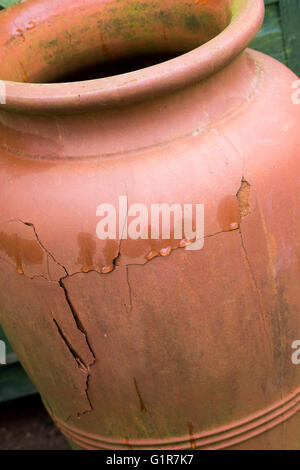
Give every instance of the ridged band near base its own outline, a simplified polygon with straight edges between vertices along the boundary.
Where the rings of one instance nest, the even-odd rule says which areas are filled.
[[[248,440],[261,434],[271,429],[287,420],[300,411],[300,387],[283,400],[272,406],[243,420],[237,421],[227,426],[225,426],[206,432],[199,433],[192,436],[183,436],[176,439],[168,439],[159,441],[154,439],[132,441],[127,438],[111,441],[104,437],[81,430],[71,426],[55,417],[50,413],[54,421],[64,435],[78,446],[88,450],[98,450],[102,449],[115,450],[124,450],[128,449],[139,450],[157,450],[162,449],[172,450],[189,449],[193,448],[198,449],[209,450],[224,449]]]

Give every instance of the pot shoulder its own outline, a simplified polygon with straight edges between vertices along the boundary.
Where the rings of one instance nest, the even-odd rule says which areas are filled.
[[[143,204],[149,212],[152,204],[202,204],[205,208],[205,236],[228,230],[239,225],[241,220],[237,194],[244,180],[252,187],[251,196],[254,205],[258,197],[264,201],[272,195],[275,204],[278,199],[278,188],[283,191],[288,181],[289,188],[296,194],[300,184],[298,173],[300,105],[295,104],[295,84],[298,78],[283,65],[268,56],[248,49],[242,61],[250,63],[245,72],[250,78],[246,77],[242,96],[239,88],[235,94],[233,85],[224,84],[230,112],[223,112],[224,98],[221,105],[206,100],[204,108],[182,108],[187,117],[194,112],[198,113],[200,122],[204,115],[206,119],[205,123],[167,141],[98,158],[88,159],[46,161],[28,160],[11,155],[2,149],[0,174],[3,197],[1,211],[2,229],[6,237],[21,232],[19,236],[36,240],[37,236],[51,254],[71,273],[83,269],[80,253],[87,242],[81,240],[91,240],[98,269],[110,267],[119,252],[120,230],[118,219],[116,240],[105,241],[97,239],[96,229],[99,219],[97,212],[99,206],[107,203],[113,206],[118,214],[121,198],[126,199],[128,207],[134,204]],[[131,253],[132,262],[145,262],[145,257],[155,249],[149,240],[126,241],[121,245]],[[238,63],[233,81],[237,83],[244,78],[238,76]],[[29,270],[36,274],[41,267],[31,266]],[[286,210],[282,203],[278,210]],[[164,243],[157,248],[166,248]]]

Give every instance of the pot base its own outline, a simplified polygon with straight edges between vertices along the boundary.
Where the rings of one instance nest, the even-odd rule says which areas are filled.
[[[246,418],[215,429],[197,434],[194,434],[191,425],[189,430],[189,434],[174,440],[167,440],[131,441],[127,436],[122,440],[113,441],[96,434],[89,433],[81,429],[71,426],[55,417],[48,409],[48,411],[55,423],[71,444],[74,449],[99,450],[175,450],[195,449],[204,450],[218,450],[230,448],[238,444],[242,445],[246,442],[280,426],[291,420],[300,410],[300,387],[284,399],[276,404]]]

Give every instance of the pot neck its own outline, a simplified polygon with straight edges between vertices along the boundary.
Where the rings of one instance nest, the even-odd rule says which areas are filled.
[[[0,143],[1,153],[29,159],[50,160],[105,158],[126,153],[142,151],[148,148],[164,145],[177,140],[193,137],[199,137],[209,129],[217,128],[218,122],[228,118],[234,113],[239,113],[249,102],[260,82],[260,70],[251,52],[245,51],[217,73],[195,84],[175,92],[141,102],[115,107],[95,109],[69,114],[53,113],[55,112],[41,114],[23,113],[0,108]]]
[[[70,23],[70,31],[74,31],[77,21],[83,21],[83,14],[87,21],[87,25],[91,24],[93,15],[99,14],[99,10],[111,2],[91,0],[28,0],[0,14],[0,78],[7,80],[1,84],[5,89],[5,102],[2,106],[5,110],[24,113],[47,114],[57,115],[61,114],[84,113],[130,106],[166,96],[189,88],[213,75],[234,60],[247,46],[255,36],[262,23],[264,11],[264,0],[204,0],[194,0],[192,7],[204,9],[204,13],[214,18],[224,15],[229,18],[227,26],[214,37],[207,36],[208,40],[200,46],[175,58],[147,68],[128,73],[100,79],[71,83],[22,83],[14,81],[14,74],[18,63],[24,81],[28,81],[27,65],[37,68],[40,61],[39,57],[31,57],[28,51],[36,48],[37,56],[44,43],[40,40],[46,35],[50,38],[62,37],[64,41],[61,18],[64,17],[63,25]],[[204,30],[212,26],[208,26],[194,14],[186,17],[186,25],[193,33],[195,39],[202,32],[202,21]],[[72,46],[66,51],[57,50],[55,58],[51,57],[48,61],[53,69],[59,57],[66,57],[65,64],[70,60],[66,54],[72,54]],[[130,0],[121,0],[120,5],[132,8],[138,3]],[[99,23],[98,18],[95,30],[88,38],[93,43],[94,34],[99,34]],[[47,50],[59,41],[54,39],[45,45]],[[85,60],[81,44],[77,55]],[[177,4],[176,0],[168,0],[167,5],[172,6]],[[128,18],[125,11],[119,19]],[[24,55],[27,59],[26,67],[22,61]],[[100,22],[105,12],[100,11]],[[137,18],[141,18],[141,12],[137,12]],[[84,32],[80,30],[79,41]],[[226,6],[226,14],[221,10]],[[119,48],[115,43],[113,50]],[[40,69],[44,70],[44,65],[40,65]],[[150,5],[146,0],[144,5]],[[88,52],[92,54],[92,47]],[[153,18],[151,25],[155,23]],[[69,37],[71,33],[67,31]],[[73,56],[71,62],[75,60]]]

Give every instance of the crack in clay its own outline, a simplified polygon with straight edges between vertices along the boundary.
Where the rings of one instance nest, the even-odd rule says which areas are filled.
[[[178,245],[178,246],[171,249],[169,255],[168,253],[168,256],[159,255],[161,256],[156,256],[150,259],[145,259],[143,263],[130,263],[122,265],[121,266],[129,267],[134,266],[144,266],[150,262],[151,262],[158,259],[162,259],[166,258],[170,256],[176,251],[179,249],[185,249],[185,247]],[[236,231],[239,230],[239,227],[236,228],[228,230],[222,230],[206,235],[203,237],[195,240],[187,246],[191,247],[194,243],[195,244],[201,240],[204,240],[208,238],[211,238],[224,233],[231,233]],[[115,270],[121,265],[117,262],[121,259],[122,255],[121,250],[120,248],[118,254],[114,260],[113,259],[114,268],[111,272],[106,274],[110,274]],[[76,272],[68,276],[78,275],[76,274],[81,274],[81,272]],[[92,271],[95,272],[99,274],[104,274],[100,272],[102,271],[94,270]]]
[[[22,276],[23,276],[26,278],[31,280],[42,279],[48,282],[53,283],[57,283],[57,281],[53,280],[51,280],[44,275],[42,274],[37,274],[33,276],[30,276],[24,272],[22,272]],[[16,268],[15,264],[6,259],[5,259],[0,256],[0,261],[9,265],[13,267],[14,268]],[[18,273],[19,274],[20,274],[19,270]]]
[[[82,324],[74,306],[71,300],[67,289],[64,283],[65,280],[76,275],[83,274],[85,275],[89,273],[76,272],[71,274],[70,275],[64,266],[56,260],[54,256],[42,243],[33,224],[29,222],[24,222],[18,218],[15,221],[22,223],[27,226],[31,227],[35,235],[37,241],[46,254],[51,257],[54,262],[63,269],[66,275],[57,281],[53,281],[47,278],[43,275],[36,275],[32,277],[24,274],[26,278],[33,280],[40,279],[57,284],[63,289],[65,299],[77,327],[80,332],[84,335],[87,346],[93,358],[93,362],[86,364],[85,362],[75,350],[71,343],[66,336],[57,321],[53,317],[53,321],[61,338],[76,362],[79,369],[86,374],[85,390],[84,391],[89,405],[89,409],[77,413],[77,418],[79,418],[85,414],[93,411],[93,406],[89,394],[89,386],[91,377],[90,368],[96,363],[96,357],[89,342],[87,333]],[[132,301],[132,292],[129,280],[129,266],[140,266],[144,265],[150,261],[145,259],[143,264],[131,264],[126,265],[126,279],[129,291],[129,301],[130,307],[128,311],[131,312],[133,308]],[[143,401],[136,379],[133,378],[135,389],[138,396],[142,413],[146,413],[147,409]],[[117,254],[113,261],[113,270],[118,269],[121,256],[121,246],[122,240],[120,240]],[[204,236],[203,239],[212,237],[228,231],[220,231],[215,233]],[[92,270],[98,274],[102,275],[101,271]],[[182,247],[178,246],[173,249],[172,252]],[[196,240],[192,243],[195,243],[199,240]],[[236,230],[230,230],[231,232]]]
[[[49,266],[49,256],[53,262],[63,270],[67,277],[68,273],[69,274],[67,270],[64,265],[57,261],[53,254],[49,251],[41,241],[38,234],[36,229],[33,223],[24,221],[18,218],[10,219],[1,223],[0,222],[0,226],[4,225],[8,223],[19,223],[31,228],[34,234],[36,240],[41,249],[44,251],[47,257],[47,263],[48,279],[45,275],[41,274],[30,276],[24,272],[23,268],[18,270],[19,274],[21,274],[30,279],[35,279],[39,277],[43,278],[50,282],[54,282],[57,280],[50,279]],[[12,265],[12,263],[8,263]]]
[[[148,412],[147,411],[147,409],[142,398],[141,393],[138,386],[137,381],[135,377],[133,377],[133,380],[136,392],[139,399],[141,412],[144,413]]]
[[[52,253],[44,246],[39,237],[36,229],[33,223],[23,221],[17,218],[17,221],[32,228],[36,239],[40,246],[49,257],[59,266],[63,269],[66,275],[57,281],[51,281],[42,275],[37,275],[32,277],[26,276],[31,279],[41,278],[49,282],[55,282],[63,289],[65,299],[77,327],[80,332],[84,335],[87,346],[93,358],[90,363],[86,363],[76,351],[55,318],[53,320],[57,330],[64,343],[73,357],[79,369],[86,374],[85,389],[84,391],[90,408],[77,414],[78,418],[86,413],[93,411],[93,406],[89,394],[89,388],[91,376],[90,369],[96,362],[96,357],[89,342],[88,335],[80,320],[79,316],[71,300],[67,289],[64,283],[65,280],[76,275],[88,273],[77,272],[69,274],[65,266],[58,262]],[[242,176],[241,185],[236,195],[239,204],[241,219],[249,215],[250,211],[249,196],[250,198],[250,183]],[[223,233],[233,232],[239,229],[244,254],[253,281],[258,295],[260,294],[250,261],[247,254],[242,235],[240,226],[234,230],[223,230],[204,236],[203,239],[214,237]],[[129,310],[125,304],[126,311],[131,312],[133,308],[132,299],[132,292],[129,279],[129,266],[143,266],[152,260],[145,259],[144,264],[137,264],[135,263],[126,265],[126,280],[129,292]],[[136,379],[134,376],[133,380],[135,389],[139,400],[141,412],[146,413],[147,409],[142,398]],[[116,255],[112,262],[113,266],[112,272],[120,266],[122,238],[121,237]],[[170,254],[176,250],[181,247],[177,245]],[[101,271],[93,270],[101,276]],[[197,242],[199,240],[195,240],[192,244]],[[265,320],[264,315],[262,315],[264,322]],[[261,306],[261,312],[263,312],[262,305]],[[264,325],[266,331],[265,322]]]
[[[79,417],[83,415],[92,411],[93,411],[93,407],[89,394],[89,385],[91,377],[91,376],[90,372],[87,376],[86,381],[85,391],[86,397],[89,403],[90,409],[77,414],[78,418]]]
[[[271,341],[269,337],[268,330],[266,323],[265,313],[262,302],[260,290],[257,283],[253,268],[250,261],[246,248],[241,230],[242,229],[239,230],[240,236],[242,249],[243,251],[247,266],[248,266],[249,272],[256,291],[259,303],[260,309],[260,314],[263,326],[264,332],[270,346],[271,351],[272,353],[272,346]]]
[[[66,268],[60,263],[56,260],[54,256],[44,245],[41,241],[39,237],[36,229],[33,223],[29,222],[22,221],[21,219],[16,219],[20,222],[27,226],[31,227],[35,235],[36,239],[40,246],[45,252],[48,256],[50,256],[53,261],[65,271],[66,275],[68,275],[68,272]]]
[[[253,268],[248,255],[245,243],[242,232],[242,219],[246,217],[251,214],[250,201],[251,184],[242,176],[240,188],[236,194],[239,206],[241,221],[239,227],[239,231],[242,249],[244,256],[249,272],[251,278],[258,298],[260,315],[263,326],[265,336],[269,344],[272,353],[272,347],[271,340],[269,336],[266,322],[265,313],[261,297],[261,293],[255,276]]]
[[[143,263],[129,263],[122,265],[118,264],[122,256],[121,250],[120,248],[115,258],[113,258],[113,269],[108,272],[104,273],[100,270],[92,269],[86,272],[80,271],[73,272],[62,278],[61,280],[74,277],[78,275],[86,275],[90,273],[95,273],[101,276],[105,275],[106,276],[112,274],[117,268],[123,267],[144,266],[150,262],[160,259],[166,259],[170,256],[176,251],[180,249],[184,249],[186,247],[178,246],[173,248],[167,256],[157,256],[150,259],[145,258]],[[224,233],[233,233],[239,230],[239,227],[233,229],[227,230],[221,230],[205,236],[192,242],[187,246],[191,246],[199,241],[199,240],[211,238],[220,235]]]
[[[124,233],[126,224],[127,224],[128,210],[128,191],[126,192],[127,196],[127,207],[126,216],[125,216],[122,230],[121,235],[119,242],[117,254],[115,258],[113,260],[113,270],[118,266],[121,258],[121,247]]]
[[[46,254],[59,266],[63,269],[66,275],[57,281],[52,281],[48,279],[43,275],[36,275],[32,277],[25,274],[26,277],[32,280],[40,278],[49,282],[53,282],[58,285],[63,289],[65,299],[77,327],[80,332],[84,335],[87,346],[93,358],[92,362],[86,364],[85,362],[76,351],[70,342],[55,318],[53,320],[59,335],[73,357],[79,369],[86,374],[85,390],[84,391],[89,405],[89,409],[77,413],[77,418],[89,412],[93,412],[93,406],[89,394],[89,386],[91,377],[90,368],[96,363],[96,357],[89,342],[87,331],[85,329],[82,324],[74,306],[71,300],[67,289],[64,283],[65,280],[76,275],[89,274],[87,273],[77,272],[69,274],[66,268],[59,262],[55,258],[49,250],[44,246],[39,237],[34,224],[28,222],[24,222],[18,218],[13,221],[17,221],[27,226],[31,227],[35,235],[37,241]],[[131,312],[133,308],[132,301],[132,292],[129,280],[129,266],[142,266],[148,263],[150,260],[145,259],[144,264],[126,264],[126,279],[129,291],[129,301],[130,307],[128,311]],[[135,376],[133,380],[136,392],[139,399],[141,412],[145,413],[148,411],[143,401]],[[120,240],[117,254],[113,261],[113,270],[118,269],[121,256],[121,246],[122,240]],[[240,229],[238,228],[235,230],[223,230],[204,236],[203,239],[214,237],[223,233],[233,232]],[[101,271],[92,270],[101,276]],[[182,247],[178,246],[173,249],[172,252]],[[197,242],[199,240],[195,240],[192,244]]]
[[[110,271],[111,272],[115,270],[118,265],[119,267],[119,263],[121,258],[121,241],[120,241],[117,254],[115,258],[114,257],[112,262],[113,268],[113,269],[114,270]],[[99,272],[98,270],[97,272]],[[107,274],[109,274],[108,272]]]
[[[61,282],[65,279],[72,277],[79,274],[87,274],[90,272],[95,272],[101,275],[105,274],[106,275],[111,273],[120,266],[120,262],[122,255],[121,251],[122,239],[119,242],[118,252],[115,257],[112,261],[112,270],[105,272],[95,269],[90,270],[86,272],[81,271],[77,271],[73,273],[69,273],[66,267],[55,258],[53,254],[49,251],[41,241],[39,237],[36,229],[33,223],[29,222],[25,222],[20,219],[12,219],[8,222],[19,222],[27,226],[31,227],[35,235],[35,237],[40,246],[49,257],[59,266],[63,269],[66,275],[58,280],[53,280],[49,279],[44,275],[27,276],[24,272],[24,276],[32,280],[39,278],[43,278],[49,282],[58,282],[62,288]],[[232,230],[222,230],[211,234],[205,235],[202,239],[210,238],[218,235],[224,233],[233,232],[239,228]],[[155,257],[151,259],[145,259],[143,263],[129,263],[123,266],[141,266],[146,264],[154,259],[158,258]],[[178,249],[182,249],[185,248],[179,245],[170,251],[170,255]],[[191,246],[199,241],[198,239],[189,244]],[[159,256],[159,258],[165,258],[165,256]]]
[[[250,197],[251,186],[249,182],[243,176],[242,178],[240,187],[236,195],[238,201],[240,214],[241,219],[249,215],[250,213],[250,205],[249,201]]]
[[[90,365],[94,364],[94,363],[96,359],[95,355],[90,345],[87,334],[73,305],[70,299],[69,294],[63,282],[69,276],[65,276],[67,277],[61,279],[58,284],[59,284],[62,289],[63,289],[66,301],[70,309],[78,329],[85,337],[87,345],[94,359],[94,361]]]
[[[77,352],[70,342],[55,318],[53,318],[53,321],[61,338],[75,360],[79,369],[86,374],[85,391],[86,398],[91,408],[77,414],[77,418],[84,414],[93,410],[93,407],[89,395],[90,367],[95,364],[96,359],[95,355],[90,345],[87,334],[70,299],[66,288],[63,283],[64,280],[70,276],[68,274],[60,279],[59,281],[51,281],[43,275],[37,275],[30,277],[24,273],[23,275],[28,279],[32,280],[41,279],[48,282],[54,283],[64,290],[65,299],[71,312],[77,328],[84,336],[88,348],[93,358],[91,362],[87,364],[85,362]],[[59,266],[63,267],[66,273],[67,273],[66,269],[59,263],[55,259],[40,242],[34,227],[33,224],[23,222],[18,219],[13,221],[22,223],[33,228],[36,238],[40,245],[45,251]],[[7,260],[0,257],[0,260],[5,263],[15,267],[15,265]]]
[[[84,373],[88,373],[88,368],[81,357],[80,356],[75,350],[71,344],[67,337],[58,323],[54,317],[53,321],[61,337],[71,353],[79,367]]]
[[[131,313],[133,309],[132,298],[132,292],[129,280],[129,267],[127,264],[126,269],[126,281],[128,286],[129,296],[129,311],[127,308],[127,304],[125,304],[125,306],[127,313]]]
[[[93,358],[92,362],[86,364],[77,354],[61,330],[59,332],[69,349],[73,356],[75,355],[75,359],[80,369],[86,373],[85,392],[86,398],[89,404],[90,409],[84,411],[76,414],[78,418],[87,413],[93,411],[93,406],[91,400],[89,396],[89,385],[91,376],[90,369],[96,362],[96,357],[90,344],[87,333],[82,324],[74,306],[70,299],[68,291],[63,282],[63,281],[70,276],[66,276],[66,277],[59,280],[59,286],[63,289],[66,301],[74,319],[76,325],[79,331],[84,335],[87,346]]]

